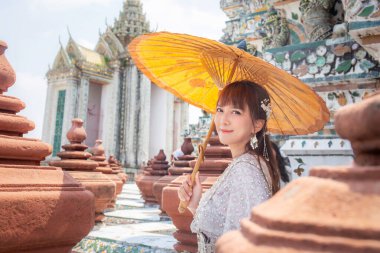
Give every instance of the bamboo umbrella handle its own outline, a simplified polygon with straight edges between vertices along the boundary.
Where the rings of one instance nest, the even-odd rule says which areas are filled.
[[[207,135],[202,145],[199,146],[199,155],[196,163],[191,175],[191,182],[194,183],[195,181],[195,176],[198,171],[201,164],[204,160],[204,156],[205,150],[207,146],[210,136],[211,138],[212,133],[214,130],[215,129],[214,116],[212,118],[210,127]],[[179,213],[184,213],[188,205],[189,204],[185,201],[180,201],[178,208]]]

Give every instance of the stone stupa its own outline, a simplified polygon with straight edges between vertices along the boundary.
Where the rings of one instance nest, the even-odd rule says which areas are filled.
[[[94,225],[94,196],[69,174],[56,167],[46,166],[39,166],[41,161],[51,153],[52,149],[50,145],[42,142],[38,139],[26,138],[22,136],[34,128],[34,123],[26,118],[16,114],[25,108],[25,104],[18,98],[2,94],[15,83],[15,74],[4,55],[7,44],[0,40],[0,198],[1,202],[0,209],[0,214],[3,218],[0,223],[0,253],[13,253],[26,252],[31,253],[44,252],[67,253],[84,237],[88,234]]]

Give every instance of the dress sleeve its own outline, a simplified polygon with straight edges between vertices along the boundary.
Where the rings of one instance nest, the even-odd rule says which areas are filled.
[[[267,184],[260,168],[248,162],[240,162],[231,168],[231,172],[226,182],[226,186],[230,192],[228,200],[226,204],[227,205],[226,212],[226,218],[223,233],[225,233],[231,230],[235,230],[240,228],[240,220],[243,218],[249,217],[252,208],[269,198]]]

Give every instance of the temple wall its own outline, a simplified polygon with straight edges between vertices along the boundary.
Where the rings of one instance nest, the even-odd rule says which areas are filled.
[[[89,80],[89,76],[85,75],[82,75],[79,86],[79,92],[78,90],[79,95],[78,100],[78,112],[77,116],[83,120],[84,121],[84,125],[86,128],[87,109],[88,102],[89,86],[90,85]]]
[[[137,151],[137,161],[138,165],[145,161],[149,159],[150,134],[149,130],[150,128],[151,116],[150,112],[152,104],[150,99],[151,97],[151,86],[153,85],[147,77],[141,74],[141,86],[140,90],[141,94],[141,99],[140,103],[141,107],[139,122],[140,134],[138,140],[138,144],[139,148]]]
[[[155,157],[160,149],[165,148],[165,154],[167,150],[166,139],[167,126],[166,125],[168,121],[167,97],[171,95],[164,90],[160,88],[153,84],[152,83],[151,90],[151,94],[150,121],[149,140],[150,138],[149,145],[149,158]]]
[[[117,69],[114,73],[112,81],[109,84],[103,85],[102,91],[101,112],[101,122],[100,126],[99,135],[103,141],[103,145],[105,149],[105,154],[107,157],[112,154],[115,154],[116,150],[116,135],[118,120],[117,116],[118,104],[119,82],[119,70]]]
[[[66,143],[66,137],[63,133],[67,132],[70,127],[71,119],[75,116],[76,112],[77,94],[77,80],[74,78],[68,78],[70,79],[65,79],[50,81],[48,83],[48,89],[45,107],[44,120],[43,130],[42,137],[43,141],[51,144],[54,148],[55,141],[56,129],[58,123],[62,130],[60,140],[60,146]],[[57,114],[58,104],[59,91],[64,91],[64,104],[60,105],[61,109],[63,112],[62,118],[58,119],[57,123]]]
[[[95,141],[99,138],[99,128],[101,120],[100,122],[100,116],[102,97],[102,84],[90,83],[89,93],[88,98],[87,112],[86,123],[87,121],[86,128],[87,136],[85,144],[89,146],[89,147],[93,147],[95,145]]]
[[[137,68],[133,65],[126,67],[125,74],[126,81],[125,79],[126,92],[124,113],[125,117],[124,122],[120,122],[125,125],[125,129],[120,131],[124,131],[125,136],[123,140],[123,142],[120,148],[120,160],[126,162],[127,166],[134,166],[136,157],[135,153],[137,149],[137,135],[136,120],[137,116],[136,111],[138,109],[138,99],[137,91],[139,84],[139,78]]]
[[[174,112],[175,114],[174,108],[174,104],[175,98],[172,94],[165,91],[166,95],[166,106],[167,104],[166,111],[166,115],[167,115],[166,119],[163,123],[163,125],[165,125],[166,130],[164,133],[166,143],[161,147],[164,148],[165,154],[169,157],[171,156],[170,155],[177,147],[174,146],[174,138],[175,140],[174,131],[174,125],[175,117]]]

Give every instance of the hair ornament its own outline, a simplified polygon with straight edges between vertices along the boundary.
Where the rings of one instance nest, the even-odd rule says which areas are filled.
[[[270,116],[271,112],[271,105],[270,100],[266,98],[267,99],[262,100],[261,103],[261,107],[266,114],[266,119],[268,120]]]

